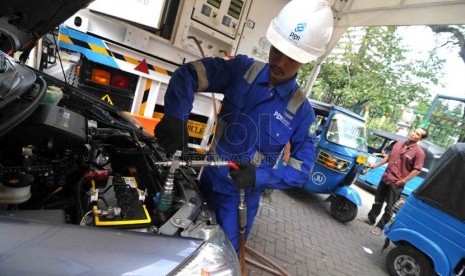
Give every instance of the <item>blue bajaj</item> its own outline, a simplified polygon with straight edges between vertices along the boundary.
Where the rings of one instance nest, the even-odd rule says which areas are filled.
[[[390,223],[385,226],[386,243],[385,249],[391,240],[396,246],[388,253],[386,261],[387,269],[390,275],[465,275],[465,187],[464,183],[465,175],[465,144],[460,143],[453,146],[444,153],[436,167],[429,174],[421,185],[411,194]]]
[[[309,181],[304,184],[304,189],[309,192],[323,194],[331,194],[326,200],[331,202],[331,215],[336,219],[342,222],[347,222],[352,220],[356,217],[358,210],[358,206],[362,205],[361,198],[357,191],[350,186],[353,182],[361,168],[360,165],[366,163],[367,153],[367,147],[365,122],[363,118],[356,114],[343,108],[311,100],[311,104],[314,109],[317,120],[317,124],[315,129],[316,135],[316,161]]]

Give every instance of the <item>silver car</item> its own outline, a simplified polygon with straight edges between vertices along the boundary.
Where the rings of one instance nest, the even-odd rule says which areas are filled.
[[[236,252],[214,219],[214,215],[206,206],[197,181],[197,172],[185,162],[165,154],[154,137],[146,133],[127,115],[86,92],[39,71],[27,67],[24,63],[37,41],[78,10],[88,4],[89,0],[59,0],[39,1],[12,0],[0,2],[0,144],[0,275],[232,275],[239,275],[239,265]]]

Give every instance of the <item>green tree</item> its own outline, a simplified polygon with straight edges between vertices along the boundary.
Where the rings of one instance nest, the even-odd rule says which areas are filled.
[[[465,25],[432,25],[428,27],[430,27],[434,33],[439,34],[443,34],[445,35],[442,40],[443,42],[440,47],[448,46],[446,47],[458,47],[458,54],[465,64]]]
[[[402,46],[400,37],[396,32],[396,27],[368,27],[362,28],[350,29],[341,39],[335,49],[322,66],[319,76],[312,90],[311,98],[342,106],[355,112],[361,114],[367,105],[370,109],[370,116],[380,117],[389,112],[393,112],[392,116],[396,118],[401,115],[396,113],[396,107],[400,104],[405,105],[412,101],[423,102],[430,96],[427,86],[432,83],[437,84],[444,61],[439,59],[433,51],[427,60],[413,60],[407,58],[408,50]],[[309,72],[313,65],[306,65],[301,71],[299,76],[300,82],[304,85]]]

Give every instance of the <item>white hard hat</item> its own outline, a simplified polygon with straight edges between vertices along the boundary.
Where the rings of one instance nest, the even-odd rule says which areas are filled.
[[[303,64],[304,64],[316,59],[324,54],[326,46],[332,34],[333,28],[333,15],[329,2],[322,0],[293,0],[286,4],[279,14],[270,23],[266,36],[270,43],[276,48],[287,56]]]

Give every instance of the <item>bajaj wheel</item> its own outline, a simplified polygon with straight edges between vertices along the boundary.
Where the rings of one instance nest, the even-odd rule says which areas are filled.
[[[396,247],[389,252],[387,256],[386,263],[387,269],[390,275],[397,276],[402,276],[409,275],[416,276],[429,275],[433,275],[433,268],[431,263],[429,259],[423,254],[414,248],[409,246],[400,246]]]
[[[336,196],[332,199],[330,208],[331,212],[331,215],[337,220],[341,222],[348,222],[353,220],[356,216],[358,211],[357,207],[358,206],[349,200],[341,196]]]

